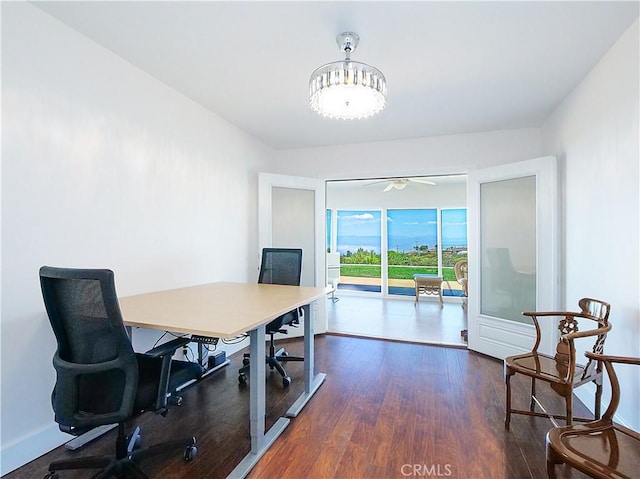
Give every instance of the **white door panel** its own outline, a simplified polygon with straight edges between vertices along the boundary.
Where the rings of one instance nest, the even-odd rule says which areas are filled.
[[[530,350],[535,338],[534,326],[520,315],[525,310],[556,310],[558,305],[558,222],[557,163],[556,157],[545,157],[471,172],[468,176],[469,262],[469,317],[468,344],[470,349],[500,358]],[[540,351],[550,353],[557,340],[557,332],[551,327],[543,326]]]
[[[259,254],[263,247],[280,247],[303,248],[303,263],[301,284],[305,286],[326,286],[325,257],[325,189],[323,180],[265,173],[259,173]],[[319,334],[327,331],[327,318],[326,301],[319,301],[315,317],[314,331]],[[290,328],[287,337],[303,336],[304,328]]]

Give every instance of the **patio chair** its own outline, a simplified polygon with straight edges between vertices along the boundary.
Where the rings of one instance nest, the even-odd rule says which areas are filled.
[[[456,262],[454,266],[454,271],[457,281],[462,288],[462,294],[463,298],[462,307],[466,307],[466,302],[464,298],[468,297],[468,260],[461,260]]]

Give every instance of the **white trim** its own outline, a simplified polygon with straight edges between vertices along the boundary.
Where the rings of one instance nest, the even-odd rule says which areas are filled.
[[[58,424],[53,423],[32,434],[23,437],[7,445],[3,444],[0,454],[1,459],[0,464],[0,475],[4,475],[22,466],[60,446],[74,437],[63,433],[59,429]]]
[[[325,181],[314,178],[299,177],[261,172],[258,176],[258,249],[256,253],[258,257],[257,264],[260,264],[260,255],[263,248],[272,246],[272,214],[271,209],[273,188],[287,188],[305,190],[310,190],[314,192],[314,236],[315,240],[314,251],[314,286],[326,286],[326,199]],[[316,321],[313,329],[318,333],[326,333],[328,320],[326,302],[314,302]],[[288,337],[302,336],[302,332],[291,328]],[[306,317],[301,320],[302,325]]]

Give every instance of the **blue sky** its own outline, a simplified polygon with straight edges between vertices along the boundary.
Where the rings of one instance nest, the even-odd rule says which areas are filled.
[[[363,236],[380,235],[381,231],[381,211],[338,211],[338,218],[337,222],[338,234],[341,236]]]
[[[460,209],[450,209],[442,210],[442,238],[444,247],[453,246],[467,246],[467,211],[465,207]]]
[[[387,225],[389,241],[388,248],[400,251],[410,251],[417,245],[435,246],[437,239],[437,209],[412,209],[410,210],[387,210]],[[337,225],[338,231],[338,250],[343,253],[347,250],[355,251],[359,247],[363,247],[368,250],[380,251],[381,219],[381,211],[338,211]],[[466,246],[466,209],[448,209],[442,211],[442,230],[443,246]]]
[[[433,209],[413,209],[405,210],[387,210],[387,217],[388,243],[388,249],[401,252],[405,252],[410,251],[419,246],[426,246],[433,248],[437,243],[437,210]]]

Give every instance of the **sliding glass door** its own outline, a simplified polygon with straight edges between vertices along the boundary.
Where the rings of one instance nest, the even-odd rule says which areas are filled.
[[[382,235],[381,212],[373,210],[367,211],[339,211],[337,213],[337,250],[340,254],[340,289],[380,293],[382,289],[381,276],[381,255]]]
[[[412,209],[366,210],[327,210],[327,222],[335,215],[335,248],[328,239],[328,250],[340,252],[340,277],[339,288],[356,291],[413,296],[415,292],[414,274],[426,274],[443,277],[443,296],[461,296],[462,290],[455,277],[454,266],[457,261],[466,259],[467,245],[466,208],[447,209],[431,208],[416,208]]]
[[[389,209],[387,213],[387,263],[388,293],[413,296],[415,292],[414,274],[429,274],[438,275],[438,240],[437,209]]]
[[[442,275],[444,280],[443,291],[443,296],[456,296],[458,297],[463,295],[463,287],[457,280],[455,272],[455,267],[456,263],[467,260],[467,208],[458,208],[456,209],[442,209],[440,219],[441,243],[441,255]]]

